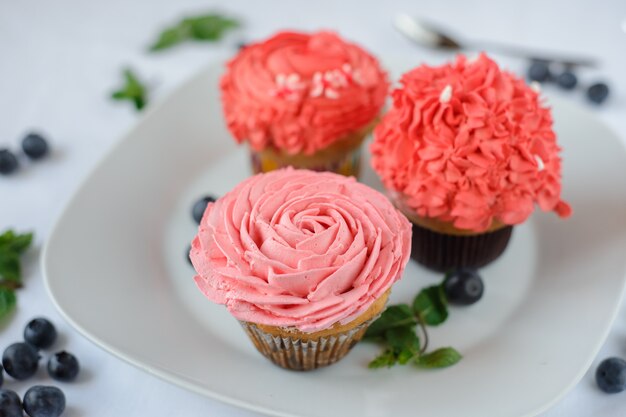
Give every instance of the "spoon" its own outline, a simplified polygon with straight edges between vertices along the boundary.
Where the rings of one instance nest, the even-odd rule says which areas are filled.
[[[539,61],[559,63],[567,67],[581,66],[592,67],[597,66],[597,60],[588,57],[574,56],[562,56],[545,53],[541,53],[518,47],[503,44],[488,42],[469,42],[453,35],[432,24],[421,19],[416,19],[406,14],[398,14],[394,21],[394,25],[397,30],[413,42],[423,46],[438,49],[459,50],[463,49],[474,50],[487,50],[512,56],[527,58],[533,61]]]

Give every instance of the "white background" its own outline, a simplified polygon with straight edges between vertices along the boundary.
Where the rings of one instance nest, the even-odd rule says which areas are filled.
[[[218,55],[236,51],[236,42],[264,37],[281,28],[317,29],[330,28],[361,44],[384,59],[385,54],[414,56],[416,64],[425,61],[437,63],[450,58],[448,54],[413,47],[391,28],[390,21],[397,12],[404,11],[439,21],[467,37],[502,41],[540,49],[584,53],[598,57],[603,63],[598,69],[578,71],[582,83],[605,79],[611,86],[611,98],[603,107],[588,106],[581,91],[564,94],[547,87],[550,93],[560,94],[588,108],[615,130],[626,145],[626,4],[623,0],[589,1],[556,0],[492,1],[465,0],[451,1],[318,1],[254,1],[232,0],[222,2],[123,0],[91,1],[0,0],[0,147],[17,148],[21,137],[29,130],[42,131],[51,141],[53,156],[34,165],[23,159],[20,173],[9,178],[0,177],[0,231],[9,227],[36,232],[36,245],[25,258],[25,289],[19,291],[18,311],[9,322],[0,324],[0,349],[21,338],[22,326],[35,315],[46,315],[55,322],[62,336],[56,348],[65,348],[77,354],[85,370],[74,384],[62,384],[68,399],[67,417],[90,416],[204,416],[253,417],[257,414],[227,406],[163,382],[109,355],[78,335],[58,315],[45,292],[38,263],[39,252],[65,202],[98,159],[133,125],[137,116],[128,104],[109,101],[108,94],[120,83],[122,67],[131,66],[152,86],[154,100],[164,96]],[[626,409],[626,394],[609,396],[597,391],[592,373],[600,359],[614,355],[626,357],[626,311],[623,307],[609,337],[591,369],[574,390],[541,417],[623,416]],[[160,29],[181,15],[217,9],[235,14],[245,22],[245,28],[218,45],[187,45],[156,55],[146,53],[146,48]],[[497,56],[510,70],[524,71],[525,62]],[[4,385],[22,394],[34,381],[17,383],[9,379]],[[38,383],[51,383],[42,367],[38,376]]]

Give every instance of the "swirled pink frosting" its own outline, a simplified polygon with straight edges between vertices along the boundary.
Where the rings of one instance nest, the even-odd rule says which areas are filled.
[[[472,63],[460,54],[454,63],[437,67],[421,66],[401,76],[401,87],[393,91],[393,106],[375,130],[375,140],[371,146],[373,168],[378,172],[387,188],[401,195],[406,205],[420,216],[452,222],[456,228],[480,232],[489,228],[495,220],[510,225],[523,223],[532,212],[536,203],[545,211],[553,210],[562,218],[571,214],[570,206],[561,200],[561,161],[549,109],[542,104],[539,93],[526,85],[522,79],[500,69],[494,61],[482,54]]]
[[[384,104],[388,88],[387,77],[375,58],[358,46],[343,40],[336,34],[329,32],[319,32],[311,34],[292,32],[281,32],[264,41],[247,46],[232,60],[227,64],[227,69],[221,80],[222,105],[229,130],[239,143],[247,140],[253,149],[262,150],[269,146],[294,154],[299,153],[312,154],[349,134],[364,128],[376,118]]]
[[[350,178],[331,173],[319,173],[289,168],[250,177],[214,203],[208,205],[191,248],[191,260],[197,272],[195,282],[208,299],[226,306],[237,319],[261,324],[296,328],[307,333],[325,329],[336,323],[348,323],[361,314],[400,277],[409,258],[411,239],[411,225],[382,194]]]

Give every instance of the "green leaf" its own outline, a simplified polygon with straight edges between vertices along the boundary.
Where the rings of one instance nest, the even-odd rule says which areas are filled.
[[[427,325],[435,326],[444,322],[448,318],[447,301],[443,289],[440,285],[427,287],[421,290],[414,300],[413,305],[413,312]]]
[[[390,347],[396,355],[398,363],[402,365],[406,364],[415,356],[419,355],[420,343],[418,336],[416,335],[414,325],[409,326],[391,328],[385,332],[385,339]]]
[[[130,69],[124,69],[124,78],[125,82],[123,87],[111,94],[111,98],[115,100],[128,100],[132,102],[137,110],[140,110],[144,108],[147,102],[147,89],[137,77]]]
[[[449,347],[438,349],[430,353],[422,355],[416,359],[415,363],[418,367],[427,368],[443,368],[451,366],[459,362],[462,358],[461,354],[453,348]]]
[[[370,325],[365,334],[365,338],[370,339],[379,339],[383,337],[386,331],[392,328],[399,327],[411,326],[417,323],[410,308],[407,304],[391,305],[383,312],[381,316]]]
[[[0,237],[0,251],[12,251],[20,254],[24,252],[31,245],[33,237],[33,233],[16,234],[13,230],[6,230]]]
[[[156,42],[150,47],[150,51],[154,52],[169,48],[174,46],[188,39],[190,35],[190,27],[180,24],[174,27],[169,28],[161,32]]]
[[[231,29],[237,28],[239,25],[238,21],[215,14],[210,14],[208,15],[184,20],[189,23],[191,28],[191,37],[196,40],[216,41],[222,38],[225,32]]]
[[[4,247],[12,242],[15,238],[15,233],[13,230],[9,229],[4,232],[4,233],[0,235],[0,248]]]
[[[237,20],[225,17],[219,14],[208,14],[197,16],[184,18],[174,26],[169,27],[161,32],[156,40],[150,48],[150,51],[155,52],[170,48],[188,40],[193,40],[214,42],[220,40],[228,30],[236,28],[240,25]]]
[[[394,365],[397,361],[396,355],[394,353],[392,349],[386,349],[382,354],[378,356],[369,363],[368,366],[371,369],[375,369],[383,367],[390,367]]]
[[[0,319],[2,319],[8,315],[15,307],[16,303],[16,297],[14,291],[10,289],[0,287]]]
[[[0,250],[0,282],[5,281],[9,281],[17,283],[21,283],[21,271],[19,257],[18,253],[14,251],[4,250]]]

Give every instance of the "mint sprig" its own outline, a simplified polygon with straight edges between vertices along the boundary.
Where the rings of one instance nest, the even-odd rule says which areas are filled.
[[[411,363],[420,368],[442,368],[450,366],[461,360],[461,354],[453,348],[449,347],[437,349],[429,353],[426,352],[428,345],[428,335],[426,326],[437,326],[444,323],[448,316],[447,301],[442,284],[423,288],[415,298],[411,307],[406,304],[401,304],[389,306],[376,321],[371,324],[365,335],[365,340],[376,341],[384,344],[385,348],[382,353],[369,363],[369,368],[391,367],[397,364],[403,365]],[[423,343],[417,333],[417,324],[420,328],[424,338]]]
[[[28,248],[32,244],[33,233],[17,234],[12,230],[7,230],[0,235],[0,319],[4,318],[15,308],[16,302],[15,289],[22,287],[22,274],[20,261],[20,257]]]
[[[155,52],[161,51],[172,47],[189,40],[211,42],[215,42],[221,39],[227,31],[234,29],[240,26],[239,21],[214,13],[184,18],[173,26],[167,28],[160,33],[157,39],[150,47],[150,51]]]
[[[124,85],[110,95],[113,100],[128,100],[132,102],[137,110],[142,110],[147,103],[147,98],[148,90],[131,69],[125,69],[123,73],[124,77]]]

